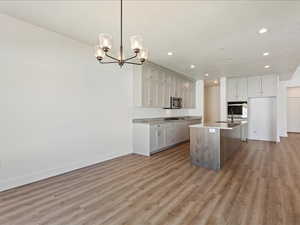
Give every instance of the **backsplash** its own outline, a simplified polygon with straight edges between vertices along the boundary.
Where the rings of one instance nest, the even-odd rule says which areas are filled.
[[[133,108],[132,113],[132,118],[146,118],[165,117],[182,116],[186,116],[189,115],[189,110],[187,109],[168,109],[150,108]]]

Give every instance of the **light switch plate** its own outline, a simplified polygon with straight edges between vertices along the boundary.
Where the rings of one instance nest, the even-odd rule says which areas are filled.
[[[209,133],[216,133],[216,129],[212,128],[209,128]]]

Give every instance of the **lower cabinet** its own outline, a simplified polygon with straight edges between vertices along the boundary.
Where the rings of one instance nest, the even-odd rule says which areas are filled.
[[[190,121],[184,121],[172,122],[157,124],[135,123],[133,126],[133,147],[134,153],[145,155],[149,156],[150,155],[182,142],[189,140],[189,125],[201,123],[201,120],[194,120]]]
[[[157,151],[155,150],[163,148],[167,145],[166,138],[166,127],[163,125],[157,124],[159,125],[154,125],[150,126],[150,151],[151,153]]]

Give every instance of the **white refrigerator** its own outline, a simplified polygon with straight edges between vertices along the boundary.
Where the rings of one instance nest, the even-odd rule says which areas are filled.
[[[256,140],[273,141],[277,141],[277,130],[276,111],[277,113],[276,106],[276,97],[268,97],[264,98],[249,98],[248,105],[248,139]]]

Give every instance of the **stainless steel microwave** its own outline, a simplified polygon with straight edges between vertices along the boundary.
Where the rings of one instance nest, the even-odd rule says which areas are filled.
[[[247,102],[242,101],[244,102],[228,102],[228,107],[227,114],[228,112],[228,117],[233,116],[237,118],[247,118],[248,113],[248,109]]]
[[[181,109],[182,107],[182,98],[178,97],[175,97],[171,96],[170,99],[170,106],[164,109]]]

